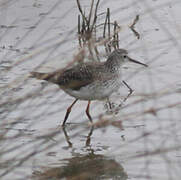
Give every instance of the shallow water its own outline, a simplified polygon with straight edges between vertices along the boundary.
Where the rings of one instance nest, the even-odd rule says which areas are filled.
[[[70,124],[63,130],[60,126],[68,106],[72,103],[73,99],[67,95],[55,85],[29,78],[29,73],[34,70],[45,72],[50,72],[64,67],[72,60],[78,49],[77,30],[77,19],[78,11],[75,0],[65,1],[28,1],[18,0],[0,4],[0,34],[0,68],[1,72],[0,85],[1,102],[0,115],[1,119],[0,124],[0,150],[0,179],[57,179],[65,178],[84,179],[122,179],[143,180],[152,179],[156,180],[169,179],[179,180],[181,175],[180,132],[181,127],[180,122],[181,110],[180,89],[181,65],[180,58],[181,54],[180,43],[180,12],[181,6],[180,1],[163,0],[151,1],[129,1],[121,2],[117,0],[101,2],[99,12],[103,12],[110,6],[112,21],[116,20],[121,25],[120,38],[120,47],[128,49],[131,57],[148,64],[150,68],[145,68],[131,63],[124,66],[122,74],[123,78],[135,92],[119,107],[123,100],[129,92],[125,87],[121,87],[119,91],[111,96],[111,100],[114,104],[118,114],[113,113],[108,115],[105,103],[96,101],[91,103],[91,112],[94,122],[99,122],[101,118],[110,120],[110,122],[118,122],[119,126],[112,123],[112,125],[92,129],[88,125],[88,120],[85,113],[87,102],[79,101],[73,109],[68,120]],[[135,27],[142,37],[138,40],[128,27],[133,21],[137,13],[141,17]],[[85,1],[83,5],[85,9],[89,8],[89,1]],[[97,22],[102,22],[104,18],[100,16]]]

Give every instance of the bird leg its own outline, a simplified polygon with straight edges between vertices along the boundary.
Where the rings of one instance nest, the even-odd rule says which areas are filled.
[[[132,88],[124,81],[122,81],[124,84],[129,90],[129,92],[127,96],[125,97],[127,98],[124,98],[123,102],[125,102],[133,92]]]
[[[114,105],[110,102],[109,98],[107,98],[107,102],[109,106],[109,110],[113,109]]]
[[[91,101],[89,99],[88,104],[86,109],[86,113],[91,123],[92,123],[92,118],[89,113],[89,109]]]
[[[79,99],[75,99],[73,103],[68,107],[64,120],[62,126],[65,126],[66,120],[67,120],[69,115],[71,111],[71,109],[73,106],[78,100]]]
[[[92,126],[90,131],[87,137],[86,143],[86,147],[89,146],[90,146],[91,138],[94,128],[94,126]]]
[[[129,89],[130,94],[132,94],[133,91],[131,87],[123,80],[122,82],[123,82],[125,86]]]

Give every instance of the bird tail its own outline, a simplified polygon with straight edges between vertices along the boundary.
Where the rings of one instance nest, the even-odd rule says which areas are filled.
[[[47,80],[48,81],[51,76],[51,74],[47,73],[33,72],[31,72],[30,77],[31,78],[36,78],[42,80]]]

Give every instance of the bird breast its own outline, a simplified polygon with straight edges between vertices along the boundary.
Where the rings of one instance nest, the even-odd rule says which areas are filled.
[[[110,79],[104,80],[95,81],[92,83],[82,87],[78,90],[73,90],[68,88],[63,90],[66,92],[66,93],[78,99],[85,100],[102,100],[107,98],[114,92],[118,90],[121,84],[121,79],[117,77],[116,79],[115,77]]]

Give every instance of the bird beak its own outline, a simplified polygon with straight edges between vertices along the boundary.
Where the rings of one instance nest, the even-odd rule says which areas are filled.
[[[147,67],[149,66],[145,64],[140,62],[128,57],[129,61],[142,65],[146,67]]]

